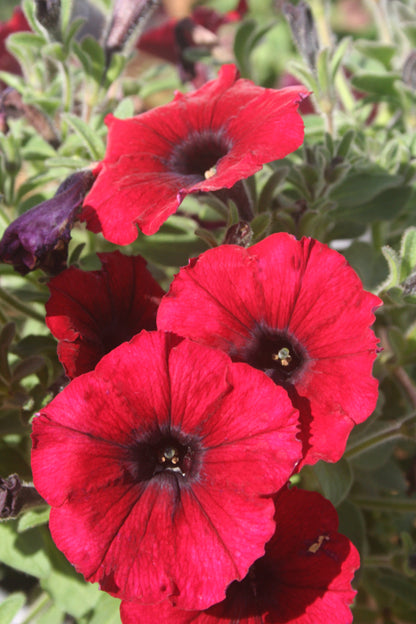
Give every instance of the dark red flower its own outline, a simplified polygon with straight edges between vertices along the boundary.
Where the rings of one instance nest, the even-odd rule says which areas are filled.
[[[351,582],[359,564],[359,555],[352,543],[344,536],[337,532],[338,520],[334,507],[318,493],[286,488],[276,496],[276,532],[266,547],[265,555],[253,564],[244,580],[240,582],[235,581],[229,587],[224,601],[202,612],[178,610],[166,601],[160,605],[143,605],[132,602],[121,602],[121,616],[123,624],[185,624],[347,624],[353,621],[349,607],[356,593],[351,587]]]
[[[8,50],[6,46],[6,41],[8,36],[13,33],[21,31],[26,31],[31,30],[22,10],[18,7],[16,7],[13,12],[12,17],[6,22],[0,22],[0,70],[16,74],[21,74],[21,69],[18,61]]]
[[[102,231],[106,239],[118,244],[130,244],[137,236],[136,223],[145,234],[154,234],[169,216],[174,213],[186,195],[190,193],[215,191],[224,188],[230,188],[238,181],[251,175],[260,169],[264,163],[282,158],[300,146],[303,140],[303,122],[297,111],[298,104],[308,93],[301,87],[276,90],[261,88],[244,79],[238,79],[236,67],[229,65],[222,67],[218,78],[191,94],[177,94],[173,102],[126,120],[120,120],[110,115],[106,119],[109,129],[107,154],[94,172],[98,177],[84,203],[83,218],[92,232]]]
[[[250,565],[264,553],[264,546],[274,533],[274,504],[269,495],[281,488],[292,472],[301,454],[301,444],[296,438],[298,416],[284,390],[276,386],[263,374],[244,364],[234,364],[225,353],[165,333],[144,331],[129,342],[121,345],[102,358],[94,370],[76,378],[34,419],[32,464],[35,487],[51,506],[50,529],[56,544],[89,582],[99,581],[103,589],[121,598],[155,603],[167,597],[182,608],[203,609],[224,599],[226,586],[233,580],[244,578]]]
[[[382,303],[379,298],[363,290],[358,277],[342,255],[313,239],[304,238],[300,241],[285,233],[272,235],[248,249],[230,245],[208,250],[180,271],[174,280],[168,293],[162,300],[158,313],[158,327],[224,350],[236,361],[243,361],[263,371],[277,383],[286,388],[301,415],[302,436],[306,464],[320,460],[337,461],[343,453],[348,435],[354,425],[365,420],[374,409],[377,398],[377,382],[372,376],[372,366],[376,355],[377,339],[369,327],[374,321],[374,309]]]
[[[72,267],[63,272],[48,283],[51,295],[46,305],[46,323],[52,333],[58,340],[58,355],[69,379],[93,369],[102,356],[123,342],[129,340],[143,329],[150,330],[156,329],[156,314],[159,303],[164,291],[154,279],[146,267],[146,261],[140,256],[125,256],[116,250],[115,252],[98,254],[102,264],[102,269],[88,272]]]

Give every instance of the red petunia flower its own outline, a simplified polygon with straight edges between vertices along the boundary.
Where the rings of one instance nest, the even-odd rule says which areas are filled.
[[[16,74],[21,74],[21,70],[20,65],[16,58],[9,52],[6,46],[6,41],[8,36],[13,33],[21,31],[27,31],[31,29],[22,10],[18,7],[16,7],[13,12],[12,17],[6,22],[0,22],[0,70]]]
[[[65,369],[67,376],[71,379],[94,368],[101,357],[123,342],[127,341],[143,329],[150,330],[156,329],[156,314],[159,303],[164,291],[154,279],[146,267],[146,261],[140,256],[126,256],[116,252],[98,254],[102,264],[102,270],[88,272],[72,267],[63,272],[49,282],[50,298],[46,305],[46,323],[52,333],[58,340],[58,356]]]
[[[164,332],[143,332],[103,357],[94,370],[76,378],[34,419],[32,464],[35,487],[51,506],[50,529],[55,543],[89,582],[99,581],[103,590],[121,598],[154,603],[168,597],[182,609],[203,609],[224,599],[226,588],[231,581],[244,578],[250,565],[264,553],[264,546],[274,533],[274,505],[270,495],[282,487],[292,472],[301,455],[301,444],[296,438],[298,415],[283,389],[276,386],[263,374],[244,364],[233,363],[225,353]]]
[[[99,176],[85,200],[82,216],[90,230],[101,233],[110,241],[123,245],[131,243],[137,236],[136,223],[145,234],[154,234],[189,193],[216,191],[223,188],[231,188],[236,182],[253,174],[265,163],[282,158],[299,147],[303,140],[303,122],[297,111],[299,102],[308,94],[302,86],[276,90],[261,88],[244,79],[238,79],[236,67],[229,65],[222,67],[218,79],[210,82],[191,94],[176,94],[174,101],[127,120],[120,120],[110,115],[105,120],[110,129],[106,156],[93,172]]]
[[[300,241],[285,233],[272,235],[249,249],[228,245],[209,250],[190,262],[175,278],[168,293],[162,300],[158,313],[158,327],[226,351],[234,361],[243,361],[261,370],[287,389],[294,404],[300,410],[305,463],[311,464],[319,460],[337,461],[343,453],[348,435],[354,425],[365,420],[375,408],[377,397],[377,383],[371,373],[377,347],[377,339],[369,327],[374,321],[374,310],[382,301],[364,290],[358,277],[342,255],[313,239],[304,238]]]
[[[159,605],[144,605],[132,602],[121,602],[121,617],[123,624],[152,624],[156,621],[160,624],[347,624],[353,621],[349,607],[356,593],[351,587],[351,582],[359,564],[359,555],[352,543],[344,536],[337,532],[338,520],[334,507],[318,493],[286,488],[276,496],[276,532],[266,547],[265,555],[254,563],[243,581],[232,583],[229,587],[224,601],[202,612],[178,610],[166,601]]]

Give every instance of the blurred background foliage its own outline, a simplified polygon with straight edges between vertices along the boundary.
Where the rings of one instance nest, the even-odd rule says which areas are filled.
[[[341,531],[353,541],[361,553],[362,567],[356,579],[357,597],[353,610],[355,623],[395,624],[416,622],[416,210],[416,3],[412,0],[311,0],[307,3],[264,0],[248,0],[247,12],[218,28],[208,44],[193,44],[182,50],[183,58],[212,79],[223,62],[236,62],[242,75],[265,87],[279,87],[302,82],[313,93],[302,105],[306,131],[304,146],[285,159],[268,164],[246,184],[256,210],[251,225],[254,242],[275,231],[315,237],[342,252],[361,277],[366,288],[384,298],[375,327],[382,349],[374,367],[381,386],[376,412],[351,434],[344,457],[337,463],[307,467],[293,480],[305,488],[320,490],[338,509]],[[183,82],[177,63],[140,51],[136,44],[141,33],[152,28],[152,17],[140,23],[119,51],[108,50],[105,35],[113,4],[110,0],[79,2],[61,1],[61,22],[44,26],[35,18],[36,0],[24,0],[23,6],[30,30],[10,35],[6,46],[20,63],[21,75],[0,70],[0,80],[15,91],[12,103],[2,95],[0,146],[0,234],[18,216],[52,195],[66,176],[103,158],[106,139],[105,115],[110,112],[122,119],[171,100],[174,90],[192,90],[192,82]],[[0,477],[16,473],[30,484],[30,421],[36,411],[53,397],[66,382],[56,354],[56,343],[44,323],[44,305],[48,298],[47,277],[39,270],[21,277],[8,265],[0,263]],[[48,509],[42,505],[0,524],[0,551],[1,623],[64,624],[117,624],[119,602],[83,581],[53,545],[47,529]],[[240,220],[235,206],[222,204],[213,198],[188,196],[175,213],[152,238],[142,235],[122,253],[142,253],[155,277],[167,289],[174,273],[194,255],[225,240],[229,229]],[[72,232],[68,262],[84,269],[100,268],[95,252],[117,248],[78,224]],[[179,21],[196,9],[191,2],[165,2],[163,12]],[[235,0],[213,0],[203,4],[224,15],[236,9]],[[0,4],[0,19],[6,22],[19,2],[9,1]],[[89,6],[94,17],[85,17],[80,5]]]

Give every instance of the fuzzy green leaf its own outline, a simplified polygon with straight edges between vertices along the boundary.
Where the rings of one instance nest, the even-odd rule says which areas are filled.
[[[25,602],[25,596],[22,592],[17,592],[12,594],[3,600],[0,605],[0,620],[1,624],[11,624],[14,618],[23,606]]]
[[[401,243],[401,253],[400,281],[402,282],[410,276],[416,270],[416,228],[409,228],[403,235]]]

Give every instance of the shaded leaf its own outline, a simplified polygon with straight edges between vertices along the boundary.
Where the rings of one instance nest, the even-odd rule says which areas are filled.
[[[334,506],[338,505],[345,499],[348,494],[353,482],[353,475],[349,463],[344,459],[334,463],[329,463],[320,461],[313,467],[322,488],[324,496],[330,500]]]
[[[45,545],[43,537],[41,533],[37,528],[31,529],[21,534],[16,533],[17,521],[8,521],[0,524],[0,561],[13,568],[39,578],[45,578],[51,572],[51,566],[48,558],[45,552]]]

